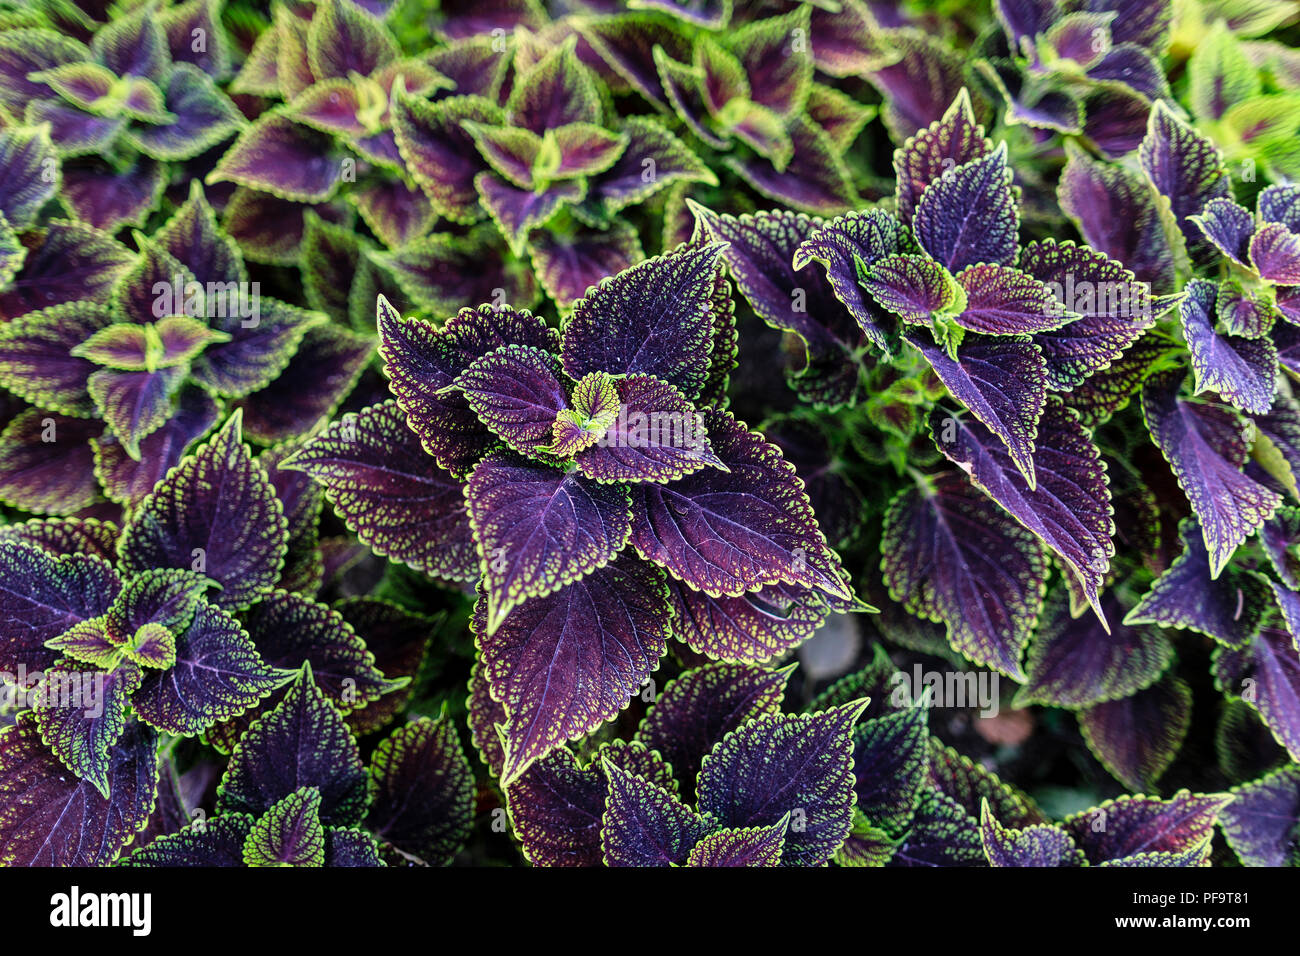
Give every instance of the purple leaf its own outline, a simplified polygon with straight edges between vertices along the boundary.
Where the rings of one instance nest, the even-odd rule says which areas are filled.
[[[81,62],[90,59],[90,52],[84,44],[51,29],[9,28],[0,42],[0,91],[0,101],[14,115],[21,117],[28,102],[49,96],[49,88],[45,83],[29,79],[29,75],[68,63]]]
[[[230,336],[230,340],[210,346],[194,361],[193,380],[224,397],[242,397],[265,387],[277,379],[289,364],[307,332],[322,320],[322,315],[255,294],[246,300],[241,296],[238,308],[228,308],[226,317],[213,319],[213,325]]]
[[[626,486],[605,485],[551,467],[523,461],[507,455],[491,455],[474,469],[466,486],[470,522],[478,546],[484,578],[485,603],[483,614],[488,636],[494,633],[514,608],[528,598],[538,598],[553,593],[608,564],[627,542],[631,524]]]
[[[478,96],[459,96],[433,102],[410,96],[397,96],[392,105],[392,122],[397,144],[407,171],[422,188],[439,214],[456,221],[472,221],[480,217],[479,194],[475,187],[475,177],[487,167],[476,149],[472,137],[460,125],[465,120],[493,124],[504,123],[504,112],[494,102]]]
[[[8,175],[7,181],[0,184],[0,212],[14,229],[23,230],[32,225],[41,209],[58,191],[57,177],[41,175],[58,158],[47,130],[40,128],[11,127],[0,133],[0,166]]]
[[[480,600],[475,610],[474,629],[482,650],[482,665],[494,697],[500,700],[509,716],[504,730],[506,755],[501,781],[506,785],[518,778],[534,761],[570,740],[583,736],[619,713],[653,670],[666,649],[669,623],[661,611],[665,596],[661,572],[632,556],[627,555],[553,594],[528,600],[513,611],[491,638],[486,633],[487,601]]]
[[[164,479],[140,505],[124,531],[120,546],[122,568],[132,574],[152,568],[173,567],[199,571],[223,586],[213,601],[224,608],[243,609],[274,587],[284,563],[286,524],[280,505],[263,469],[255,463],[240,437],[240,415],[237,411],[217,434]]]
[[[352,390],[373,354],[374,342],[372,338],[355,334],[333,324],[320,324],[307,328],[297,349],[280,374],[268,385],[240,399],[248,434],[255,440],[268,444],[285,441],[303,435],[329,416]]]
[[[223,215],[223,224],[228,234],[239,243],[240,248],[249,259],[277,265],[297,265],[299,261],[307,211],[311,211],[333,223],[347,221],[347,209],[337,202],[309,206],[241,186],[236,188],[227,203]]]
[[[539,135],[570,123],[599,123],[602,111],[600,98],[591,73],[577,58],[572,41],[553,50],[517,79],[506,108],[513,125],[524,127]]]
[[[929,767],[929,782],[934,791],[951,799],[973,821],[980,813],[983,801],[987,799],[997,816],[1008,825],[1019,828],[1046,822],[1047,818],[1022,791],[1004,782],[993,772],[977,762],[932,737]]]
[[[671,774],[662,757],[638,744],[627,744],[617,740],[602,747],[587,766],[580,768],[569,748],[561,748],[536,761],[505,791],[512,827],[526,859],[535,866],[597,866],[603,862],[600,833],[608,789],[602,762],[605,758],[631,773],[666,786],[671,784]]]
[[[119,578],[108,561],[88,554],[77,554],[58,558],[31,543],[6,543],[0,546],[0,669],[11,674],[21,670],[31,673],[45,669],[56,662],[60,655],[48,649],[45,644],[79,623],[98,617],[106,612],[120,589]]]
[[[603,279],[624,271],[643,259],[644,255],[636,231],[626,223],[616,222],[611,228],[603,230],[580,226],[571,234],[563,234],[550,230],[540,230],[528,239],[528,248],[538,279],[560,308],[566,308],[582,297]]]
[[[707,437],[702,417],[676,388],[649,375],[631,375],[611,383],[617,402],[611,410],[616,417],[592,445],[576,454],[575,463],[583,475],[601,482],[630,481],[668,482],[708,467],[727,469],[713,451]],[[580,394],[575,389],[575,408]]]
[[[260,815],[302,786],[315,786],[321,793],[320,819],[326,824],[346,826],[359,823],[366,810],[368,778],[355,741],[343,719],[312,680],[310,666],[306,666],[275,709],[258,719],[238,742],[217,792],[218,812],[242,812]]]
[[[1186,297],[1179,303],[1179,313],[1195,373],[1197,394],[1211,390],[1240,409],[1259,414],[1266,413],[1273,404],[1277,370],[1277,353],[1269,339],[1220,334],[1216,331],[1214,314],[1216,287],[1212,282],[1196,279],[1187,284]]]
[[[166,32],[172,63],[182,62],[193,64],[214,78],[226,78],[230,69],[228,48],[217,22],[220,17],[220,6],[213,0],[192,0],[160,12],[159,20]],[[201,35],[213,38],[211,45],[194,43],[195,38]],[[203,30],[204,34],[194,34],[195,29]]]
[[[1072,313],[1059,307],[1052,289],[1032,275],[1019,269],[990,263],[969,266],[956,275],[956,282],[965,292],[966,306],[955,319],[957,324],[969,330],[995,335],[1021,334],[1048,331],[1059,328],[1074,318]]]
[[[22,269],[0,296],[0,312],[13,319],[37,309],[43,309],[69,302],[107,303],[111,287],[136,259],[136,255],[106,233],[84,224],[55,220],[49,224],[39,247],[29,253]]]
[[[176,639],[175,665],[162,671],[151,670],[132,699],[133,706],[141,719],[158,729],[172,734],[193,735],[203,732],[219,721],[241,713],[266,696],[279,682],[277,675],[260,657],[248,635],[234,619],[218,608],[204,603]]]
[[[1215,145],[1178,119],[1162,101],[1158,101],[1150,115],[1147,133],[1139,149],[1139,161],[1150,182],[1160,196],[1169,202],[1169,212],[1187,242],[1189,253],[1196,263],[1212,261],[1213,256],[1201,230],[1189,218],[1205,209],[1211,199],[1230,197],[1230,182],[1222,157]]]
[[[864,331],[840,301],[828,276],[800,252],[802,245],[823,226],[821,221],[802,214],[778,211],[738,217],[716,215],[698,206],[690,207],[712,240],[729,243],[723,254],[738,289],[760,317],[773,328],[796,335],[803,346],[802,362],[792,372],[792,384],[806,399],[834,406],[851,401],[857,388],[860,362],[854,355]],[[873,260],[887,253],[864,249],[856,253]]]
[[[880,829],[893,840],[905,835],[925,781],[930,747],[925,707],[917,706],[864,721],[854,732],[854,773],[858,812],[872,827]]]
[[[710,346],[713,336],[713,299],[722,244],[714,243],[696,248],[685,248],[641,263],[594,288],[587,297],[577,302],[564,330],[562,352],[564,369],[575,381],[592,372],[604,372],[614,375],[642,373],[654,375],[681,390],[689,399],[698,395],[709,370]]]
[[[171,410],[173,394],[185,379],[187,370],[181,366],[155,371],[118,371],[114,369],[101,369],[91,374],[88,380],[88,390],[106,424],[130,457],[138,459],[140,442],[164,424]]]
[[[91,783],[103,797],[109,798],[109,774],[112,764],[112,751],[125,727],[127,718],[126,705],[130,696],[140,685],[141,673],[138,667],[127,663],[108,673],[83,664],[63,662],[47,670],[41,696],[33,710],[42,741],[61,762],[78,777]]]
[[[1048,568],[1038,539],[957,474],[951,472],[935,478],[927,489],[906,489],[893,500],[885,516],[882,537],[882,574],[891,596],[915,615],[947,624],[950,645],[970,659],[1023,680],[1019,659],[1038,615]]]
[[[227,181],[266,192],[280,198],[305,203],[323,202],[333,195],[343,175],[342,157],[336,154],[329,136],[297,123],[278,109],[264,114],[242,132],[237,140],[224,154],[207,180],[208,184]]]
[[[859,205],[860,199],[840,150],[826,132],[808,117],[799,114],[788,122],[787,131],[791,145],[791,158],[783,169],[778,169],[769,159],[731,156],[724,158],[724,163],[759,193],[781,204],[812,215],[825,216],[839,216]]]
[[[1300,236],[1282,224],[1269,222],[1261,226],[1250,241],[1249,250],[1250,262],[1261,277],[1268,281],[1284,285],[1300,285]]]
[[[1086,859],[1069,834],[1056,825],[1040,824],[1022,829],[1015,829],[999,824],[986,801],[981,808],[980,837],[989,864],[994,867],[1075,867],[1085,865]]]
[[[931,414],[930,427],[940,451],[970,476],[971,480],[1064,560],[1080,581],[1090,604],[1100,614],[1098,594],[1104,583],[1114,551],[1111,498],[1104,465],[1099,452],[1073,412],[1053,402],[1040,420],[1034,460],[1036,483],[1030,487],[999,441],[980,423],[948,417],[938,410]]]
[[[1156,363],[1169,354],[1174,345],[1170,340],[1153,334],[1142,338],[1107,366],[1091,374],[1072,390],[1061,395],[1062,402],[1079,414],[1081,423],[1086,428],[1094,428],[1128,405],[1134,393],[1148,376]]]
[[[782,866],[818,866],[827,863],[849,834],[854,804],[851,730],[866,704],[865,700],[811,715],[774,715],[757,717],[723,739],[704,760],[697,785],[700,812],[710,814],[722,827],[741,828],[772,825],[788,814],[797,815],[801,823],[786,834]]]
[[[144,499],[172,468],[176,466],[193,443],[208,433],[219,419],[220,408],[207,392],[197,387],[188,386],[182,389],[167,421],[140,442],[140,460],[132,459],[122,444],[110,433],[91,439],[95,458],[95,473],[109,499],[133,507]]]
[[[694,812],[671,792],[658,784],[624,770],[612,761],[606,760],[604,766],[608,787],[601,829],[601,844],[604,863],[610,867],[643,867],[680,865],[685,863],[692,847],[712,828],[708,819]]]
[[[936,315],[954,313],[960,309],[965,292],[942,265],[927,256],[914,254],[899,254],[885,257],[872,265],[858,282],[871,295],[878,307],[900,318],[908,324],[930,326]]]
[[[438,467],[425,453],[394,402],[385,402],[334,424],[307,443],[280,466],[305,472],[324,487],[326,496],[347,525],[374,553],[402,562],[432,576],[454,581],[470,581],[477,575],[476,558],[461,483]]]
[[[671,108],[666,100],[656,67],[655,46],[662,46],[669,57],[679,61],[689,60],[691,53],[691,34],[683,25],[652,12],[632,12],[606,16],[581,18],[576,26],[580,34],[621,80],[629,85],[658,108],[666,110]]]
[[[1117,44],[1134,44],[1156,51],[1161,50],[1168,39],[1167,35],[1173,18],[1174,5],[1163,1],[1151,3],[1140,0],[1087,0],[1086,9],[1091,12],[1102,13],[1115,12],[1116,16],[1110,27],[1113,41]]]
[[[188,64],[175,64],[167,81],[164,100],[165,110],[175,118],[167,124],[135,126],[128,131],[126,138],[145,155],[156,160],[173,161],[189,159],[220,143],[244,127],[245,121],[237,108],[204,72]]]
[[[93,451],[89,441],[101,431],[101,424],[93,419],[69,418],[37,408],[29,408],[11,419],[0,434],[0,502],[33,513],[71,514],[92,505],[100,499],[93,472]]]
[[[366,819],[367,828],[399,851],[434,866],[448,865],[469,837],[474,817],[474,778],[451,723],[445,719],[419,718],[399,728],[378,745],[370,765],[370,807]]]
[[[1159,293],[1174,288],[1174,260],[1154,201],[1142,176],[1121,166],[1095,161],[1075,147],[1067,146],[1068,160],[1057,191],[1061,208],[1076,224],[1089,246],[1129,269]]]
[[[797,584],[846,600],[852,597],[840,577],[838,560],[826,545],[802,485],[777,448],[742,426],[728,412],[701,412],[714,453],[728,470],[709,468],[665,485],[635,485],[632,494],[633,521],[631,542],[641,556],[667,569],[674,577],[711,596],[738,596],[762,586],[780,583]]]
[[[365,184],[354,189],[348,197],[356,206],[366,224],[385,245],[393,249],[403,247],[425,235],[436,220],[436,215],[430,202],[422,190],[399,179],[394,179]]]
[[[465,309],[447,321],[441,330],[420,319],[405,320],[381,297],[379,304],[378,324],[381,354],[391,381],[390,388],[406,416],[407,422],[436,462],[457,476],[465,476],[486,453],[500,444],[478,420],[460,393],[445,390],[474,360],[505,345],[526,345],[553,352],[559,350],[558,334],[532,313],[507,307]]]
[[[884,42],[886,35],[876,20],[883,14],[882,8],[870,8],[861,2],[848,4],[813,6],[810,29],[815,64],[818,70],[836,78],[863,74],[891,59]],[[887,22],[885,26],[895,26],[896,22]]]
[[[986,865],[978,824],[958,802],[938,791],[927,789],[922,791],[910,830],[887,864],[894,867],[977,867]]]
[[[801,7],[780,16],[770,16],[750,23],[724,35],[728,48],[738,58],[748,79],[753,101],[783,116],[787,116],[803,110],[814,69],[813,57],[806,46],[810,31],[810,7]]]
[[[1181,679],[1167,676],[1152,686],[1120,699],[1092,705],[1079,713],[1080,728],[1090,749],[1115,777],[1134,791],[1150,791],[1175,758],[1185,738],[1190,724],[1192,697],[1190,688]]]
[[[1271,596],[1264,580],[1253,573],[1230,566],[1216,578],[1212,578],[1209,554],[1195,519],[1188,518],[1180,525],[1179,533],[1183,546],[1182,554],[1153,582],[1150,589],[1124,619],[1127,625],[1154,624],[1168,628],[1188,628],[1210,637],[1228,647],[1242,647],[1256,635],[1270,605]],[[1284,516],[1280,511],[1278,516],[1265,524],[1259,533],[1266,538]]]
[[[889,213],[875,210],[865,213],[851,212],[828,223],[812,232],[799,246],[793,257],[793,264],[802,278],[804,269],[813,260],[822,264],[833,292],[857,322],[863,333],[878,347],[887,351],[891,350],[895,321],[865,295],[858,276],[858,260],[869,269],[886,257],[892,257],[911,245],[910,235]]]
[[[99,117],[64,102],[50,99],[30,101],[24,114],[27,121],[32,124],[49,123],[51,140],[57,149],[67,157],[98,154],[114,145],[128,121],[124,115],[108,118]]]
[[[353,597],[336,602],[333,606],[363,639],[366,647],[374,656],[376,665],[394,685],[406,677],[413,682],[429,649],[436,620],[407,611],[388,601],[362,597]],[[414,687],[408,682],[405,687],[388,693],[365,707],[347,715],[349,725],[360,734],[370,733],[386,725],[405,709],[413,695]]]
[[[1251,238],[1255,231],[1255,220],[1252,214],[1232,200],[1225,198],[1215,198],[1208,202],[1201,213],[1190,217],[1191,221],[1197,225],[1208,240],[1223,254],[1244,268],[1249,268],[1249,254]]]
[[[1300,555],[1295,548],[1300,542],[1300,509],[1287,505],[1281,505],[1271,519],[1267,520],[1258,533],[1259,538],[1277,575],[1285,585],[1293,590],[1300,590]]]
[[[42,743],[32,720],[20,715],[17,724],[0,731],[0,864],[8,866],[104,866],[113,862],[122,850],[146,824],[157,794],[157,735],[146,725],[133,721],[124,729],[112,754],[106,780],[110,797],[103,797],[90,782],[70,775]]]
[[[73,215],[93,227],[111,232],[125,225],[142,226],[149,213],[157,207],[166,184],[165,169],[150,159],[140,159],[121,170],[109,167],[98,161],[76,165],[65,164],[62,171],[62,198]]]
[[[788,816],[767,827],[719,829],[703,839],[691,849],[686,865],[694,867],[772,867],[780,865],[789,823]]]
[[[778,714],[791,669],[768,670],[752,665],[729,663],[711,663],[685,672],[666,686],[637,729],[634,739],[662,755],[671,766],[686,795],[691,796],[703,758],[728,734],[756,717]]]
[[[90,518],[44,518],[25,521],[0,527],[0,543],[15,543],[32,545],[56,557],[64,557],[78,553],[112,562],[116,560],[116,542],[119,530],[114,523]]]
[[[1050,598],[1043,619],[1030,645],[1025,665],[1028,677],[1014,700],[1017,707],[1037,703],[1066,707],[1080,707],[1123,698],[1155,682],[1173,659],[1173,647],[1164,632],[1154,627],[1114,623],[1109,631],[1104,630],[1100,620],[1091,616],[1073,617],[1064,596],[1058,593]],[[1123,622],[1125,608],[1111,590],[1101,597],[1101,612],[1110,621]]]
[[[1238,281],[1230,281],[1219,285],[1216,296],[1215,310],[1225,332],[1250,338],[1260,338],[1267,337],[1275,321],[1276,311],[1266,302],[1263,291],[1248,293]],[[1278,302],[1279,311],[1284,303]]]
[[[1238,545],[1267,520],[1281,501],[1280,496],[1242,473],[1249,450],[1248,426],[1234,410],[1218,404],[1181,398],[1178,393],[1183,374],[1180,370],[1156,375],[1144,384],[1142,399],[1144,417],[1153,440],[1165,456],[1201,524],[1203,536],[1210,558],[1210,576],[1217,579]]]
[[[826,621],[831,609],[821,591],[782,584],[772,585],[736,596],[715,597],[670,578],[669,593],[674,615],[675,635],[693,650],[712,659],[762,663],[803,643]]]
[[[545,224],[564,206],[580,202],[587,194],[584,180],[565,180],[552,183],[540,190],[520,189],[504,181],[491,172],[482,172],[473,180],[481,203],[497,225],[515,255],[522,255],[528,231]]]
[[[12,319],[0,329],[0,382],[12,393],[30,402],[60,413],[81,416],[94,416],[95,407],[87,389],[87,380],[97,367],[93,362],[72,354],[72,350],[111,322],[109,310],[89,302],[68,302]]]
[[[391,271],[402,291],[420,308],[434,314],[453,314],[461,308],[475,308],[481,303],[497,301],[503,291],[505,302],[516,308],[527,308],[536,298],[531,270],[521,267],[501,244],[494,228],[486,226],[472,230],[467,237],[438,233],[421,238],[391,252],[370,252],[371,260]],[[557,241],[550,231],[541,230],[530,241],[534,243]],[[545,283],[547,277],[540,265],[539,276]]]
[[[195,823],[178,832],[162,836],[122,858],[118,865],[132,867],[243,867],[243,847],[255,821],[247,814],[225,813],[199,824]]]
[[[1233,790],[1234,800],[1220,811],[1219,822],[1228,843],[1245,866],[1268,867],[1284,867],[1294,863],[1297,844],[1295,828],[1300,818],[1300,770],[1292,765],[1283,767],[1267,775]]]
[[[930,183],[917,202],[913,225],[919,244],[944,266],[954,271],[982,262],[1010,264],[1016,256],[1018,224],[1016,192],[1012,187],[1005,146],[999,146],[993,153],[954,168],[950,174]]]
[[[1181,866],[1197,865],[1208,852],[1215,821],[1219,813],[1232,799],[1229,795],[1195,795],[1181,789],[1167,801],[1148,796],[1121,797],[1067,818],[1062,825],[1082,850],[1092,865],[1121,860],[1147,853],[1171,854]]]
[[[463,393],[471,409],[482,423],[503,440],[509,448],[525,456],[535,456],[538,448],[548,444],[557,413],[569,406],[560,359],[542,349],[516,345],[503,347],[477,359],[453,381],[453,386]]]
[[[866,77],[880,92],[886,104],[882,118],[895,142],[902,143],[917,132],[940,120],[964,87],[965,58],[934,37],[915,29],[891,31],[884,40],[889,65],[867,71]]]
[[[1300,186],[1289,183],[1280,183],[1271,185],[1262,190],[1257,198],[1256,205],[1260,218],[1265,222],[1281,223],[1294,232],[1300,230]]]
[[[1223,693],[1240,697],[1256,710],[1275,738],[1295,760],[1300,752],[1300,654],[1295,639],[1289,632],[1265,625],[1246,647],[1239,650],[1217,647],[1212,665],[1216,685]]]
[[[1002,340],[975,334],[964,337],[954,360],[945,350],[922,335],[907,335],[906,340],[920,351],[952,396],[961,402],[1005,444],[1014,463],[1032,487],[1035,483],[1033,458],[1038,422],[1046,402],[1045,362],[1038,347],[1028,342]]]
[[[107,67],[117,76],[130,75],[158,78],[164,73],[170,58],[165,35],[156,16],[150,10],[142,9],[125,17],[114,19],[96,32],[91,44],[91,51],[97,61]]]
[[[274,669],[297,670],[305,663],[310,663],[315,683],[341,712],[348,713],[378,699],[400,686],[400,682],[389,680],[379,670],[363,638],[347,623],[339,612],[308,598],[278,589],[249,611],[243,622],[259,656]]]
[[[896,208],[899,219],[905,224],[910,224],[916,205],[925,189],[933,182],[957,167],[986,156],[993,150],[992,142],[984,136],[984,128],[976,122],[967,88],[963,88],[941,118],[911,137],[895,152],[893,161],[896,178]]]
[[[676,183],[697,182],[716,186],[716,175],[678,138],[671,133],[659,122],[649,117],[629,116],[623,122],[623,131],[629,140],[618,159],[608,169],[590,178],[587,203],[599,202],[604,213],[610,216],[627,207],[645,200],[667,186]],[[646,177],[646,170],[654,169],[654,176]]]
[[[511,58],[492,41],[496,38],[490,36],[470,36],[430,50],[425,53],[428,64],[452,81],[455,92],[459,95],[476,95],[496,101]]]
[[[1061,309],[1080,316],[1057,329],[1039,332],[1032,339],[1042,352],[1047,366],[1047,387],[1059,391],[1070,391],[1095,372],[1111,366],[1154,323],[1159,312],[1165,308],[1167,299],[1153,300],[1148,286],[1121,264],[1085,246],[1048,239],[1027,244],[1020,252],[1016,266],[1049,287]]]
[[[308,35],[308,59],[313,74],[320,80],[354,74],[367,77],[394,59],[398,52],[397,43],[380,20],[367,14],[347,0],[327,0],[316,8]]]

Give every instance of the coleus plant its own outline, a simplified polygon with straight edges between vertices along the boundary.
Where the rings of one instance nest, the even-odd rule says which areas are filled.
[[[689,669],[668,684],[628,739],[611,739],[577,753],[564,747],[539,760],[505,790],[511,822],[525,856],[537,866],[817,866],[833,860],[843,866],[1197,866],[1207,860],[1215,822],[1232,797],[1179,792],[1168,800],[1140,796],[1106,803],[1052,823],[1029,797],[929,735],[926,707],[910,700],[893,707],[888,679],[894,668],[878,645],[876,662],[828,689],[801,714],[781,712],[790,670],[720,662]],[[471,726],[482,760],[497,772],[506,758],[494,729],[505,713],[477,676],[471,685]],[[870,702],[852,696],[865,689],[881,694]]]
[[[539,287],[565,308],[593,283],[644,258],[637,232],[619,214],[677,182],[717,182],[713,174],[664,124],[650,117],[615,115],[602,80],[575,54],[576,36],[553,46],[483,34],[503,27],[472,21],[447,44],[405,56],[387,23],[347,0],[316,4],[281,4],[231,86],[241,92],[284,101],[257,118],[218,162],[209,181],[233,181],[246,191],[228,210],[228,225],[238,237],[254,233],[267,197],[317,207],[345,194],[385,248],[347,243],[350,267],[331,277],[366,288],[395,281],[410,302],[433,314],[492,300],[532,305]],[[306,250],[304,273],[317,270]],[[441,217],[450,228],[432,232]]]
[[[389,3],[384,0],[130,0],[114,5],[64,1],[0,8],[0,863],[367,866],[522,860],[537,865],[1183,866],[1296,864],[1300,738],[1300,409],[1295,398],[1300,232],[1289,142],[1300,79],[1285,2],[897,4],[768,2]],[[918,659],[1015,686],[1014,711],[968,727],[897,692],[898,668]],[[864,636],[854,663],[823,670],[820,654],[844,636]],[[1081,785],[1065,799],[1044,783],[1058,750]],[[877,111],[897,146],[891,181],[883,136],[858,137]],[[1001,735],[1029,726],[1022,765]],[[467,765],[457,731],[468,728],[483,766]]]
[[[1036,130],[1086,137],[1103,155],[1116,159],[1131,151],[1142,136],[1152,103],[1170,96],[1169,86],[1159,59],[1169,45],[1173,2],[1127,2],[1123,0],[1049,0],[998,0],[994,5],[1001,29],[1002,46],[979,64],[981,75],[989,81],[1005,105],[1005,123],[1025,125]]]
[[[101,24],[70,3],[70,22],[34,20],[31,25],[0,31],[0,109],[8,124],[44,125],[63,164],[59,199],[76,220],[111,232],[123,225],[143,226],[148,215],[157,208],[170,179],[169,163],[187,161],[231,138],[245,123],[244,117],[217,83],[229,70],[230,56],[214,2],[193,0],[163,9],[155,2],[135,4],[131,12]]]
[[[126,856],[119,865],[157,867],[200,866],[322,866],[443,865],[462,847],[472,820],[472,776],[454,731],[445,719],[420,719],[400,727],[378,745],[367,767],[344,718],[313,680],[308,663],[280,704],[253,724],[242,737],[219,784],[216,815],[190,820],[181,830],[160,836]]]
[[[1175,648],[1162,627],[1190,627],[1224,643],[1214,662],[1215,679],[1226,691],[1267,682],[1268,692],[1247,698],[1294,757],[1296,641],[1283,622],[1292,603],[1290,586],[1258,575],[1263,558],[1247,558],[1224,574],[1232,553],[1256,531],[1272,536],[1276,564],[1283,567],[1289,536],[1275,514],[1293,478],[1290,391],[1277,377],[1274,316],[1285,333],[1292,234],[1285,221],[1261,222],[1229,200],[1228,176],[1213,146],[1157,104],[1139,149],[1140,191],[1126,173],[1074,154],[1062,180],[1062,208],[1076,211],[1084,234],[1098,249],[1047,238],[1020,245],[1017,195],[1003,148],[992,146],[963,94],[942,118],[906,142],[894,159],[899,178],[893,213],[878,209],[821,222],[779,211],[735,218],[695,209],[702,234],[729,243],[724,256],[740,291],[767,322],[798,337],[808,356],[803,378],[839,380],[846,398],[864,381],[874,394],[863,416],[885,426],[895,468],[908,480],[881,515],[881,570],[888,596],[911,613],[945,624],[952,649],[1025,685],[1016,699],[1077,709],[1088,741],[1120,779],[1148,781],[1168,764],[1187,728],[1188,693],[1169,672]],[[1183,557],[1156,580],[1128,553],[1116,564],[1114,515],[1123,506],[1149,528],[1157,502],[1123,475],[1119,499],[1094,431],[1126,407],[1140,385],[1145,423],[1192,507]],[[1225,281],[1220,313],[1215,282],[1194,279],[1178,294],[1158,294],[1116,257],[1134,243],[1120,225],[1151,229],[1139,265],[1167,291],[1192,267],[1231,249],[1234,275]],[[1146,754],[1124,735],[1152,707],[1174,741]],[[1274,186],[1260,195],[1265,220],[1286,220],[1291,187]],[[1061,568],[1062,579],[1043,605],[1052,573],[1051,557]],[[1188,367],[1195,375],[1197,398],[1180,392]]]
[[[591,289],[558,332],[529,312],[502,306],[463,310],[440,327],[419,319],[403,319],[382,297],[379,303],[380,350],[395,398],[332,425],[280,465],[305,471],[320,484],[342,518],[374,551],[448,581],[479,582],[473,625],[486,685],[505,708],[503,782],[508,785],[541,757],[614,717],[650,676],[673,635],[713,659],[764,661],[802,641],[832,610],[856,607],[837,556],[827,545],[799,480],[778,450],[717,405],[735,354],[729,285],[720,275],[722,244],[696,243],[633,267]]]
[[[243,780],[240,800],[222,798],[218,808],[238,810],[221,824],[258,833],[249,857],[263,862],[276,827],[313,831],[312,815],[331,825],[339,792],[355,790],[336,822],[352,827],[365,811],[367,783],[352,731],[379,729],[387,718],[369,707],[409,681],[385,679],[353,621],[382,647],[385,628],[407,626],[379,603],[326,605],[283,586],[312,590],[318,577],[300,572],[303,548],[314,548],[315,517],[321,501],[274,469],[275,455],[264,464],[240,440],[238,410],[212,439],[170,472],[137,507],[123,529],[95,519],[37,519],[6,527],[0,547],[0,671],[32,704],[0,738],[0,841],[7,864],[109,864],[149,821],[159,787],[160,760],[178,739],[216,733],[235,717],[251,724],[233,748],[231,778]],[[421,841],[439,824],[410,818],[403,804],[435,806],[433,790],[415,797],[409,787],[451,787],[436,814],[453,831],[464,830],[464,782],[451,773],[460,752],[444,722],[402,727],[374,759],[370,829],[414,860],[456,851]],[[374,857],[372,845],[357,834],[343,834],[343,851]],[[279,696],[276,706],[249,713],[268,696]],[[333,740],[338,753],[313,750],[321,740]]]
[[[221,230],[198,182],[193,182],[189,196],[152,236],[136,234],[136,254],[103,232],[54,219],[46,229],[40,262],[27,261],[14,278],[8,296],[15,312],[0,334],[0,384],[34,406],[12,420],[0,437],[0,456],[11,465],[0,480],[0,496],[9,504],[39,513],[72,514],[103,496],[123,505],[135,505],[179,460],[184,451],[216,425],[227,402],[244,407],[253,436],[271,443],[302,433],[346,395],[372,353],[371,340],[326,323],[327,316],[261,294],[260,283],[251,281],[236,244]],[[303,374],[321,377],[315,392],[285,401]],[[40,133],[31,133],[27,159],[39,159]],[[51,461],[41,448],[53,442],[61,453]]]

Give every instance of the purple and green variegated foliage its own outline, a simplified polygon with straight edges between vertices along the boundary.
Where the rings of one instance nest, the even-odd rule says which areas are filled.
[[[803,484],[778,448],[725,411],[703,404],[734,361],[719,340],[733,314],[721,269],[722,244],[696,242],[633,267],[591,289],[556,332],[537,315],[505,306],[463,310],[440,325],[402,316],[384,299],[379,300],[380,351],[396,399],[345,417],[297,449],[280,467],[304,471],[322,485],[337,513],[374,552],[449,581],[480,580],[472,626],[481,659],[478,676],[500,708],[501,778],[509,786],[541,758],[614,718],[652,677],[673,636],[715,659],[762,662],[804,640],[832,609],[857,608],[838,557],[819,528]]]
[[[1300,162],[1300,66],[1288,4],[1210,0],[996,0],[983,6],[873,1],[392,0],[45,0],[0,8],[0,864],[98,866],[1103,866],[1300,866]]]

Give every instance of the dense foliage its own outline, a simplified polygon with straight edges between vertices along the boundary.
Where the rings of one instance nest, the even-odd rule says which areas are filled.
[[[993,0],[992,5],[898,0],[0,0],[0,863],[5,865],[1164,866],[1300,865],[1300,187],[1300,13],[1285,0]]]

